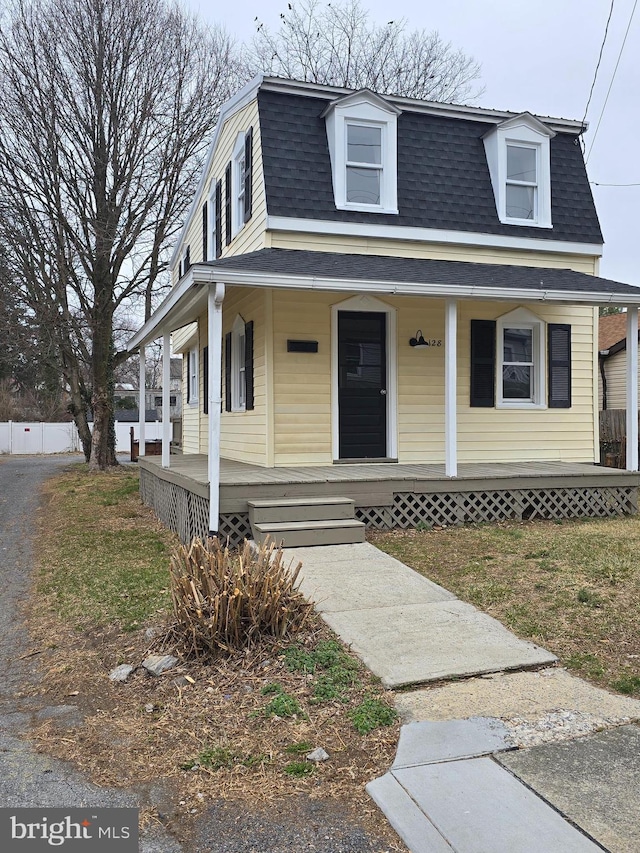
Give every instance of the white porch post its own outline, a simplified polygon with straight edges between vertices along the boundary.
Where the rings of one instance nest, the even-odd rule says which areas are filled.
[[[142,458],[145,454],[145,437],[146,393],[146,354],[145,347],[141,346],[139,352],[139,446],[138,456]]]
[[[445,448],[445,474],[449,477],[457,477],[457,301],[447,299],[445,309]]]
[[[628,306],[627,313],[626,348],[627,352],[626,379],[626,468],[630,471],[638,471],[638,306]]]
[[[208,474],[210,495],[209,518],[209,535],[217,535],[219,527],[220,456],[220,442],[222,359],[222,305],[225,293],[225,284],[217,283],[209,286],[208,295],[208,446]]]
[[[162,398],[162,468],[169,468],[170,462],[170,446],[171,434],[170,411],[170,332],[164,332],[163,339],[162,372],[163,377]]]

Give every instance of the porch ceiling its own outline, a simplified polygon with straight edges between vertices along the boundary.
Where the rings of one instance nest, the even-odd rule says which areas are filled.
[[[178,284],[163,301],[149,321],[128,342],[128,350],[133,351],[162,335],[194,321],[205,310],[208,286],[216,283],[303,290],[317,290],[464,299],[506,300],[524,302],[550,301],[572,304],[610,305],[640,305],[640,288],[568,269],[465,262],[282,249],[264,249],[255,252],[193,265]]]

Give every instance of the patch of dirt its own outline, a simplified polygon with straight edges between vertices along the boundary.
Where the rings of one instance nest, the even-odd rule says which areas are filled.
[[[126,634],[113,625],[75,634],[43,609],[29,619],[33,646],[42,674],[39,683],[27,692],[41,697],[48,704],[76,705],[82,712],[83,722],[61,732],[59,720],[46,720],[34,728],[31,734],[40,751],[71,762],[98,784],[119,787],[147,785],[161,779],[174,786],[177,813],[191,818],[221,806],[221,802],[242,803],[244,809],[285,811],[301,796],[313,801],[330,801],[341,808],[387,851],[405,849],[366,793],[365,784],[386,772],[394,758],[399,734],[399,723],[360,736],[352,726],[348,713],[366,697],[376,696],[392,704],[393,700],[358,660],[358,684],[348,690],[342,700],[316,701],[312,695],[317,676],[288,670],[279,648],[269,645],[210,663],[181,660],[176,667],[156,678],[139,665],[149,653],[176,653],[166,639],[172,635],[166,623],[145,626],[157,633],[151,641],[143,629]],[[290,719],[265,715],[265,708],[272,696],[261,691],[273,684],[298,701],[303,712]],[[329,761],[309,766],[312,772],[300,778],[288,774],[284,768],[321,746],[331,755]],[[309,649],[336,636],[315,616],[295,642]],[[109,672],[123,662],[137,667],[125,683],[110,681]],[[208,751],[221,760],[210,766],[200,758]],[[299,744],[309,744],[298,754],[295,750]]]

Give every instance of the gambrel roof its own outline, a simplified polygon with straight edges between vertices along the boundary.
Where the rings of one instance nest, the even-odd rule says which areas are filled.
[[[402,103],[402,111],[397,120],[398,170],[398,214],[336,209],[332,187],[332,175],[325,119],[321,116],[330,101],[325,97],[296,94],[276,87],[260,88],[258,96],[267,207],[268,215],[329,221],[426,228],[592,244],[602,244],[602,235],[585,169],[577,131],[557,131],[550,141],[553,228],[500,223],[482,137],[496,125],[496,121],[481,111],[455,113],[455,107],[443,115],[421,111],[418,104]],[[388,97],[390,105],[396,104],[396,99]]]

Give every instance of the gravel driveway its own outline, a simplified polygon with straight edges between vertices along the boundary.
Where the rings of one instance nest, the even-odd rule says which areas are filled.
[[[44,717],[53,718],[62,730],[79,715],[73,706],[53,707],[20,694],[26,682],[37,677],[37,658],[23,657],[29,650],[29,639],[22,622],[23,605],[28,601],[33,561],[33,535],[36,519],[47,510],[40,501],[40,487],[46,479],[82,457],[67,456],[0,457],[0,668],[0,803],[7,807],[94,807],[155,806],[167,825],[156,824],[140,841],[141,853],[299,853],[304,850],[316,853],[379,853],[390,848],[383,840],[370,837],[356,818],[342,805],[301,797],[267,810],[246,809],[246,805],[222,802],[212,805],[208,811],[188,821],[178,815],[171,788],[160,780],[157,785],[135,790],[99,788],[67,764],[36,753],[28,741],[29,724]]]

